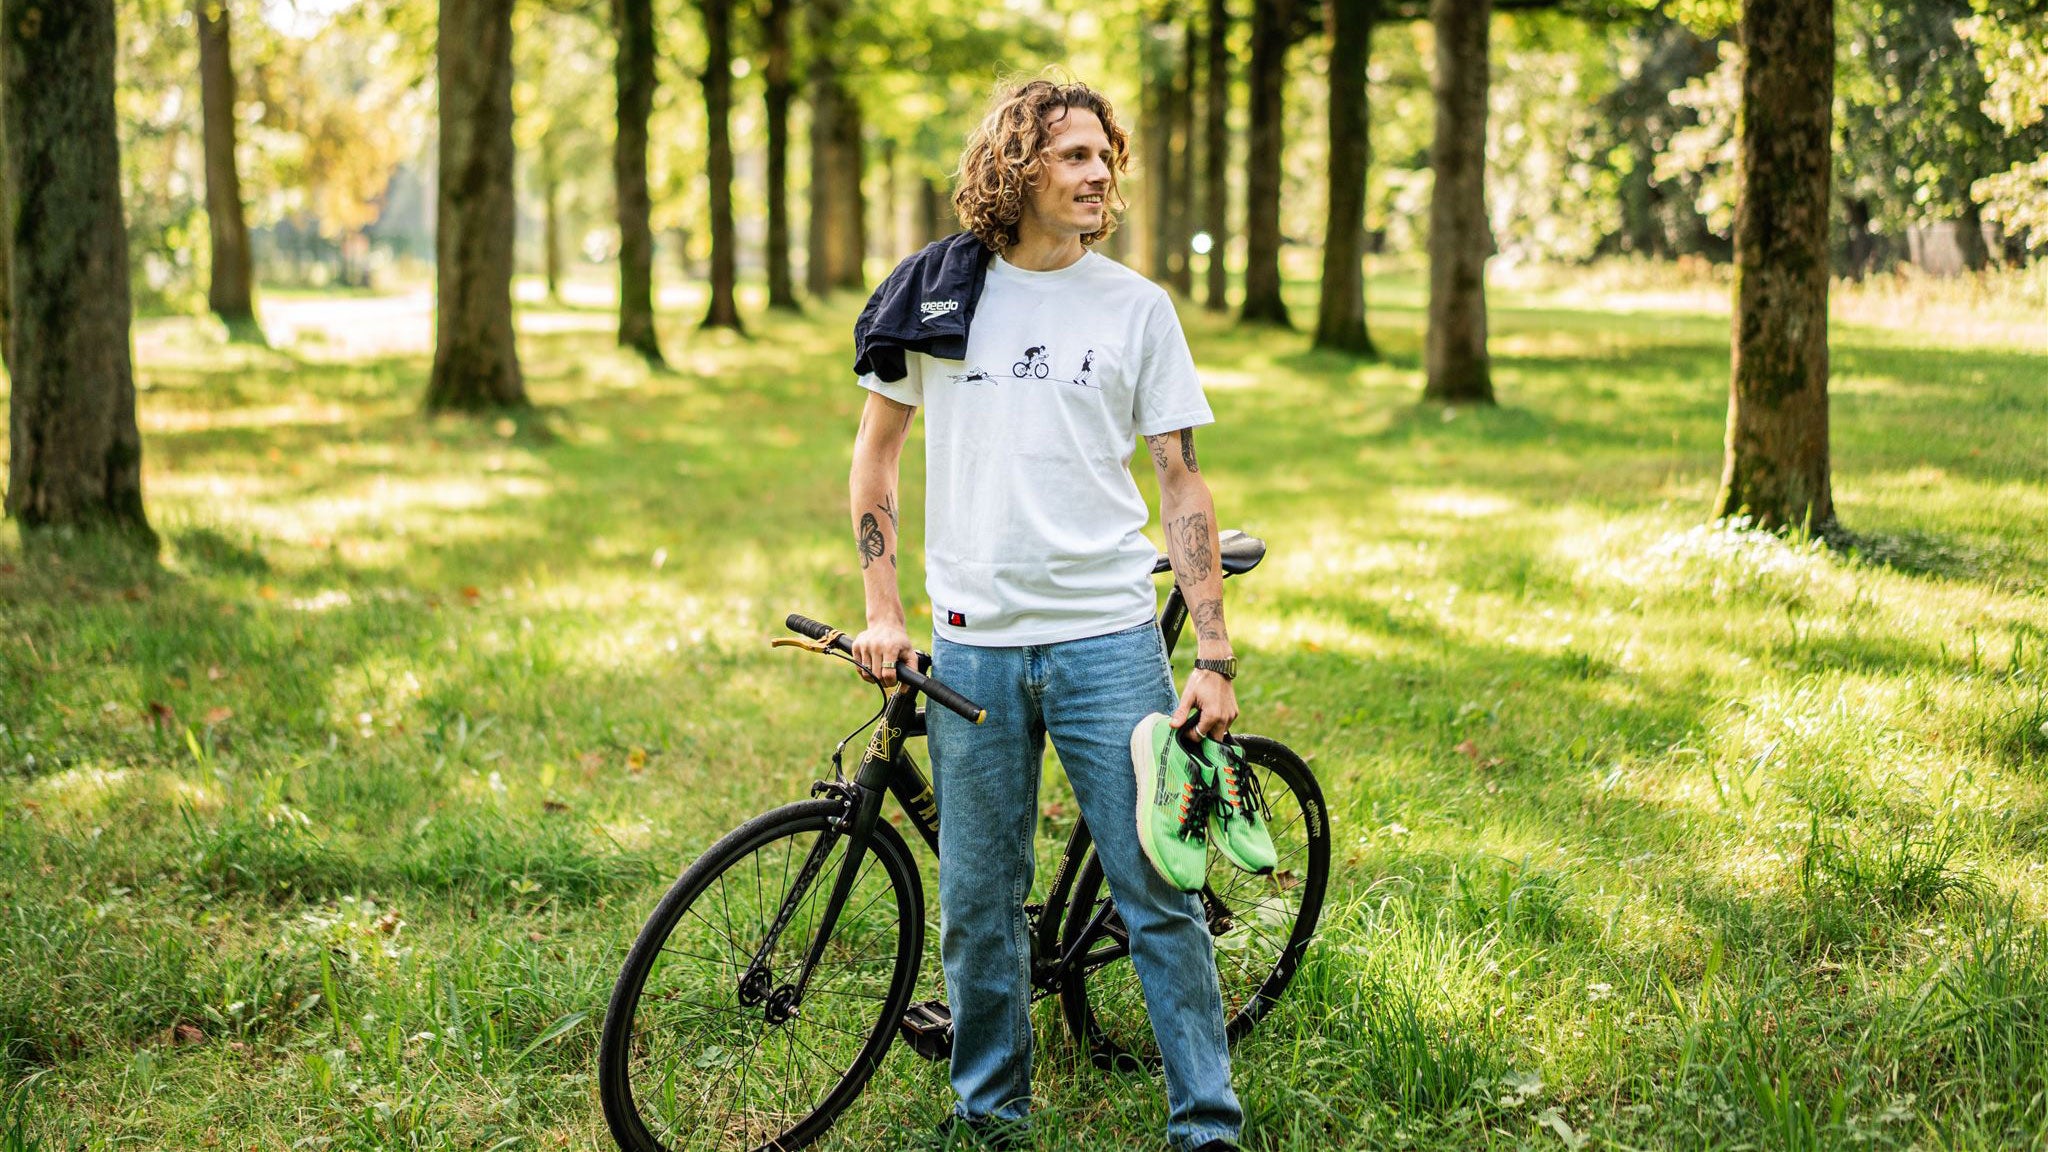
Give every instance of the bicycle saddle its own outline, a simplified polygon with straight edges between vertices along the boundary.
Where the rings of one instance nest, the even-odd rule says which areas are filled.
[[[1227,576],[1248,572],[1262,562],[1266,549],[1265,542],[1236,529],[1229,529],[1219,533],[1219,546],[1222,572]],[[1156,557],[1152,571],[1154,575],[1171,571],[1170,558],[1163,553]]]

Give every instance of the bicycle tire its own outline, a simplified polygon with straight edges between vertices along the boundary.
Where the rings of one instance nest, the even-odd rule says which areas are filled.
[[[1022,361],[1012,364],[1012,371],[1013,377],[1022,379],[1029,378],[1031,365]]]
[[[1202,892],[1216,949],[1229,1041],[1234,1045],[1268,1013],[1290,983],[1312,939],[1327,891],[1330,860],[1330,831],[1320,786],[1303,761],[1283,744],[1260,736],[1238,736],[1273,812],[1272,830],[1281,861],[1270,876],[1256,876],[1236,870],[1219,853],[1211,854],[1209,882]],[[1072,1034],[1098,1067],[1121,1070],[1158,1068],[1160,1061],[1122,923],[1112,913],[1077,956],[1077,970],[1061,986],[1062,1009]],[[1062,921],[1060,955],[1069,955],[1086,934],[1099,901],[1111,903],[1098,855],[1090,848]],[[1281,931],[1277,922],[1291,916]]]
[[[600,1095],[608,1127],[624,1152],[679,1152],[800,1149],[818,1139],[861,1092],[893,1040],[917,978],[924,926],[924,900],[918,871],[900,832],[878,820],[856,882],[795,1015],[774,1023],[763,1000],[743,1003],[739,980],[801,866],[843,808],[833,799],[789,804],[756,817],[721,838],[683,873],[659,902],[629,952],[609,1002],[599,1050]],[[844,861],[848,837],[838,834],[772,952],[770,987],[785,988],[811,945],[813,927]],[[775,1076],[755,1065],[779,1060]]]

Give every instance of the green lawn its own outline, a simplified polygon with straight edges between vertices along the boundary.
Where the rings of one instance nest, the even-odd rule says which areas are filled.
[[[1200,441],[1222,521],[1266,538],[1270,558],[1227,592],[1247,729],[1310,752],[1333,811],[1338,870],[1322,933],[1286,1002],[1236,1053],[1250,1148],[1972,1148],[2048,1146],[2048,533],[2048,335],[2011,310],[1995,343],[1877,322],[1836,326],[1833,445],[1837,507],[1863,548],[1849,556],[1703,525],[1717,477],[1727,378],[1727,319],[1551,285],[1495,294],[1496,412],[1419,408],[1420,289],[1401,278],[1372,286],[1383,363],[1354,363],[1182,309],[1220,424]],[[664,314],[674,372],[658,375],[612,350],[602,309],[528,307],[522,355],[549,430],[417,416],[428,359],[373,311],[320,330],[317,299],[276,352],[222,347],[182,320],[149,324],[138,337],[147,500],[166,549],[155,569],[77,547],[25,555],[11,525],[0,541],[0,1148],[607,1148],[591,1067],[599,1014],[625,948],[666,881],[742,816],[801,795],[873,697],[837,664],[767,647],[787,611],[857,626],[860,601],[843,485],[860,394],[845,370],[853,297],[794,321],[752,313],[752,340],[694,333],[695,297]],[[1043,1004],[1039,1018],[1040,1147],[1158,1147],[1166,1110],[1158,1084],[1093,1071]],[[944,1112],[944,1072],[899,1048],[826,1147],[888,1148]],[[1049,833],[1072,819],[1056,778],[1046,791]],[[921,452],[912,450],[905,506],[921,508]],[[906,590],[919,602],[922,575],[907,545]]]

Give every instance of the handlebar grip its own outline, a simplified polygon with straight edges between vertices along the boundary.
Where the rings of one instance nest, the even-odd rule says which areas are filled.
[[[797,613],[790,613],[785,622],[788,629],[816,640],[821,640],[832,631],[828,626]]]
[[[900,662],[896,666],[897,675],[912,687],[922,692],[931,700],[953,711],[977,725],[986,719],[986,710],[943,683],[918,672],[907,664]]]
[[[931,700],[955,712],[978,725],[986,719],[986,710],[941,682],[922,673],[913,664],[899,661],[894,667],[899,680],[925,695]],[[824,624],[797,613],[790,613],[784,622],[790,630],[818,641],[836,631]],[[831,647],[851,653],[851,640],[843,633],[838,633]]]

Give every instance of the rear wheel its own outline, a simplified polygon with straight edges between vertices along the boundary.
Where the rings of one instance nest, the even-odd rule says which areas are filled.
[[[1283,994],[1312,938],[1326,893],[1330,858],[1328,822],[1319,786],[1304,762],[1285,746],[1263,737],[1238,737],[1272,812],[1270,827],[1280,859],[1272,873],[1262,877],[1237,870],[1215,852],[1211,857],[1207,883],[1201,893],[1212,933],[1228,1035],[1232,1044],[1249,1032]],[[1156,1067],[1160,1059],[1128,947],[1128,934],[1113,905],[1097,854],[1091,850],[1076,880],[1061,930],[1061,955],[1083,944],[1078,973],[1063,984],[1060,999],[1070,1030],[1098,1066],[1115,1068]]]
[[[799,996],[795,987],[850,842],[827,823],[843,810],[836,800],[796,803],[764,814],[731,832],[688,868],[659,903],[627,957],[606,1016],[599,1056],[600,1092],[608,1126],[626,1151],[798,1149],[816,1140],[858,1095],[888,1048],[914,987],[922,944],[923,898],[918,872],[900,833],[879,820],[823,954]],[[773,926],[787,917],[764,964],[759,954]],[[808,871],[802,895],[788,899]]]

